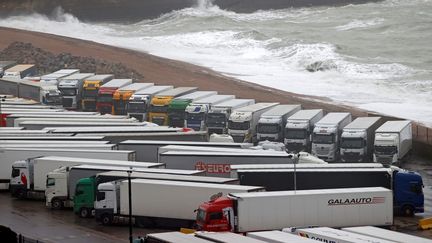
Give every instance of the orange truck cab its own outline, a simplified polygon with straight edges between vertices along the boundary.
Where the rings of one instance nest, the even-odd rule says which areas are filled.
[[[113,113],[113,96],[116,90],[132,83],[132,79],[113,79],[100,87],[98,92],[97,105],[96,103],[97,109],[101,114],[109,114]]]
[[[113,95],[113,110],[112,114],[115,115],[126,115],[127,113],[126,107],[129,100],[132,95],[136,92],[150,87],[154,85],[154,83],[132,83],[128,85],[127,85],[116,90]]]

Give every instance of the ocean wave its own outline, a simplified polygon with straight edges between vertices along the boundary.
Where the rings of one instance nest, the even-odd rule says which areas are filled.
[[[355,29],[363,28],[367,28],[373,26],[379,25],[384,22],[384,18],[373,18],[375,19],[365,20],[360,20],[356,19],[344,25],[336,26],[335,29],[339,31],[345,31]]]

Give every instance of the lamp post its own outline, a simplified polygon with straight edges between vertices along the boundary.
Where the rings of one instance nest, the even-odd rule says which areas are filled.
[[[131,179],[132,167],[129,167],[131,168],[127,171],[128,175],[128,186],[129,204],[129,242],[132,243],[133,243],[132,228],[132,207],[131,184]]]
[[[295,153],[289,155],[288,158],[292,159],[294,167],[293,181],[293,185],[294,191],[295,193],[297,189],[296,170],[296,166],[299,161],[300,153],[296,152],[293,152]],[[288,153],[288,150],[285,151]]]

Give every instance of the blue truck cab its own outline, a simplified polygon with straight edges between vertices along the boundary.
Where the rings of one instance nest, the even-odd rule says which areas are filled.
[[[393,169],[393,184],[394,202],[394,206],[395,214],[399,214],[407,216],[411,216],[417,213],[424,213],[424,204],[423,183],[422,178],[420,174],[416,172],[408,171],[401,169]]]

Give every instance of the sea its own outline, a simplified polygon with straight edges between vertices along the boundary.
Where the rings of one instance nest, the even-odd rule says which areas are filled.
[[[296,8],[260,11],[252,13],[237,13],[219,8],[207,0],[197,0],[196,6],[166,13],[154,19],[146,19],[133,23],[119,23],[83,22],[59,8],[50,16],[35,14],[0,18],[0,26],[36,31],[83,39],[144,52],[167,58],[184,61],[210,68],[231,77],[281,90],[308,95],[326,97],[337,103],[408,119],[432,126],[432,0],[388,0],[356,5]]]

